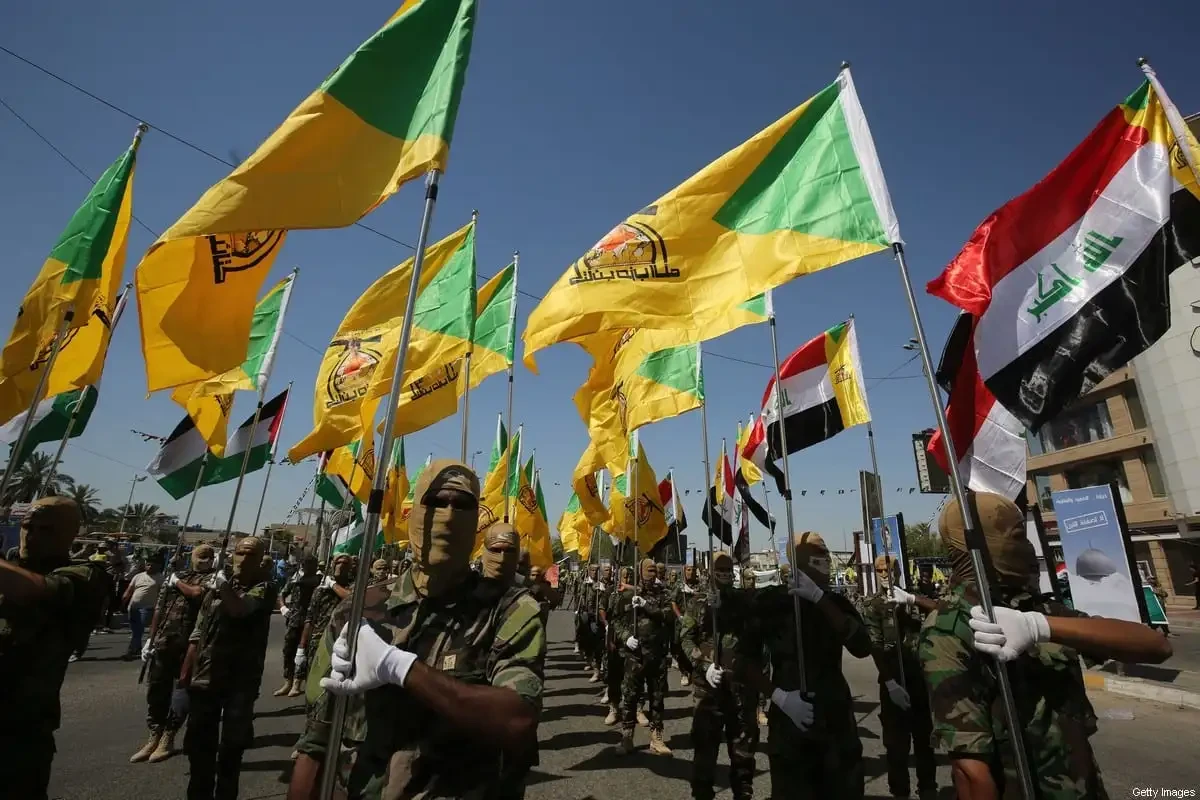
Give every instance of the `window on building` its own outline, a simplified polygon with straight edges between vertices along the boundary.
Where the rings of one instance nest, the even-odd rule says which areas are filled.
[[[1143,460],[1146,470],[1151,492],[1154,497],[1166,497],[1165,483],[1157,460],[1156,452],[1153,447],[1148,447],[1143,450]]]
[[[1043,475],[1035,475],[1034,478],[1039,505],[1043,511],[1051,512],[1054,510],[1051,495],[1051,482],[1049,476]]]
[[[1064,474],[1069,488],[1083,488],[1091,486],[1106,485],[1116,481],[1121,498],[1124,503],[1133,503],[1133,496],[1129,489],[1123,465],[1120,461],[1113,460],[1091,462],[1066,470]]]
[[[1140,430],[1147,427],[1147,423],[1144,410],[1136,387],[1128,387],[1123,394],[1126,401],[1132,425],[1135,430]]]
[[[1048,453],[1113,437],[1114,433],[1106,401],[1101,401],[1066,411],[1053,420],[1044,424],[1036,435],[1043,452]]]

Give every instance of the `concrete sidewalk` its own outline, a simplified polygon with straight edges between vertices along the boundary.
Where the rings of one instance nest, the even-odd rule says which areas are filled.
[[[1084,672],[1085,683],[1090,690],[1101,690],[1123,695],[1167,703],[1179,707],[1200,709],[1200,612],[1182,613],[1173,609],[1167,609],[1171,632],[1170,639],[1174,652],[1173,656],[1161,665],[1124,665],[1113,662]]]

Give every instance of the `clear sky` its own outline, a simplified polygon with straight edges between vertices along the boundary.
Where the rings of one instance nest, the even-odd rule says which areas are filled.
[[[801,4],[784,0],[552,2],[548,0],[483,0],[451,158],[432,227],[437,238],[457,228],[479,209],[479,270],[488,276],[522,251],[521,290],[538,295],[610,227],[832,82],[842,60],[850,60],[905,237],[918,290],[946,264],[984,216],[1052,168],[1141,78],[1134,60],[1147,55],[1183,112],[1200,110],[1194,35],[1200,12],[1193,3],[1066,2]],[[335,66],[390,15],[397,0],[332,4],[307,1],[85,4],[50,1],[9,6],[0,43],[151,123],[228,160],[245,157]],[[910,435],[934,422],[920,368],[901,347],[913,334],[896,267],[883,253],[791,283],[775,294],[783,353],[854,313],[875,422],[887,507],[914,521],[930,518],[940,498],[907,493],[916,482]],[[359,228],[293,233],[271,279],[301,267],[271,390],[297,382],[282,437],[285,448],[307,433],[319,356],[348,306],[379,275],[411,252]],[[0,238],[6,249],[0,275],[0,329],[6,331],[34,274],[89,187],[84,179],[7,111],[0,107]],[[124,503],[132,478],[156,453],[129,429],[168,434],[183,413],[164,392],[148,399],[134,313],[116,332],[93,422],[67,450],[63,471],[99,489],[105,506]],[[0,96],[88,174],[97,175],[126,147],[135,127],[130,119],[0,52]],[[587,440],[571,399],[589,363],[579,349],[563,344],[539,356],[540,376],[517,368],[515,412],[542,469],[552,526],[569,496],[569,475]],[[860,523],[856,471],[870,467],[865,430],[856,428],[792,458],[798,528],[822,531],[839,548]],[[140,150],[133,212],[156,232],[168,226],[229,168],[153,129]],[[770,361],[769,335],[763,326],[741,330],[707,345],[710,445],[714,454],[759,401],[770,370],[716,357],[726,355],[761,363]],[[673,466],[697,540],[703,479],[699,414],[693,413],[644,429],[643,442],[660,476]],[[496,376],[471,397],[470,450],[486,463],[505,382]],[[407,243],[416,239],[421,189],[412,184],[366,221]],[[263,521],[281,521],[312,474],[312,463],[275,469]],[[408,463],[459,451],[457,418],[408,437]],[[231,484],[202,491],[193,521],[223,525],[233,492]],[[921,304],[936,360],[954,314],[949,306],[922,294]],[[264,473],[251,476],[236,521],[243,530],[252,523]],[[147,480],[134,498],[181,514],[186,508]],[[128,276],[154,237],[136,225],[129,241]],[[235,426],[253,412],[254,396],[245,393],[234,407]],[[521,324],[536,301],[522,295]],[[764,531],[754,531],[755,548],[767,545]]]

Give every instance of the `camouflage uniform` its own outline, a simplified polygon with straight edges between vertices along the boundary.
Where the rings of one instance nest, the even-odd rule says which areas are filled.
[[[621,643],[615,641],[616,627],[612,623],[618,613],[617,601],[620,595],[610,584],[600,595],[606,617],[610,624],[603,628],[604,663],[605,667],[603,674],[606,684],[609,706],[619,712],[620,700],[622,694],[622,687],[625,671],[624,649]]]
[[[182,727],[184,720],[175,716],[170,709],[171,696],[188,648],[189,638],[194,628],[203,598],[189,598],[173,587],[164,584],[161,589],[156,612],[158,621],[153,642],[153,655],[147,670],[147,725],[151,733],[176,732]],[[212,574],[185,568],[174,573],[179,583],[195,586],[210,578]]]
[[[691,788],[694,800],[713,800],[717,756],[721,742],[725,741],[729,758],[731,791],[734,800],[744,800],[753,796],[754,761],[759,735],[757,719],[757,691],[745,681],[746,670],[761,670],[761,642],[754,628],[751,599],[741,591],[728,588],[720,594],[719,607],[714,610],[707,591],[691,594],[680,627],[682,648],[693,667],[692,684],[695,701],[691,732],[694,754]],[[713,616],[715,611],[720,637],[719,655],[715,665],[725,670],[719,687],[713,688],[706,680],[707,665],[714,663],[713,640]]]
[[[693,584],[686,584],[681,578],[672,585],[670,593],[670,601],[679,608],[682,613],[686,615],[689,607],[696,596],[696,590],[699,585],[699,581],[693,581]],[[694,665],[687,652],[682,640],[683,634],[682,617],[680,617],[672,643],[672,653],[675,658],[677,667],[683,675],[690,677],[693,673]],[[685,586],[689,591],[685,592]]]
[[[406,573],[390,586],[369,590],[366,617],[391,644],[413,652],[424,663],[464,682],[510,688],[538,710],[541,706],[546,641],[537,603],[523,587],[504,587],[473,573],[430,611],[421,614],[423,601],[416,593],[410,573]],[[484,745],[445,723],[398,687],[387,685],[347,699],[347,719],[339,769],[340,781],[350,800],[402,797],[411,800],[458,798],[481,800],[494,798],[502,764],[501,750]],[[296,748],[317,759],[324,759],[334,699],[319,688],[310,692],[319,721]],[[328,675],[332,646],[350,610],[347,601],[336,610],[311,672]]]
[[[645,698],[651,733],[661,736],[663,729],[663,717],[666,688],[667,655],[670,645],[670,622],[674,616],[664,589],[657,586],[648,586],[644,584],[637,589],[627,589],[617,593],[611,601],[614,611],[610,618],[614,631],[615,646],[624,656],[620,709],[622,726],[627,735],[634,729],[639,701]],[[636,621],[631,601],[635,592],[646,600],[646,605],[636,610]],[[639,640],[637,652],[630,652],[624,643],[631,636]]]
[[[768,712],[768,750],[773,798],[851,800],[864,797],[864,779],[861,744],[852,705],[852,696],[842,670],[843,648],[856,658],[866,658],[871,652],[871,641],[856,609],[843,596],[827,591],[824,596],[837,605],[850,620],[845,639],[839,637],[824,613],[805,600],[800,600],[807,690],[812,693],[816,719],[811,730],[802,734],[774,703]],[[753,617],[761,627],[771,659],[773,685],[786,691],[800,688],[793,601],[786,587],[774,586],[755,591]]]
[[[319,587],[314,593],[308,605],[302,628],[306,625],[310,625],[311,629],[306,648],[307,663],[311,665],[316,655],[320,650],[321,642],[334,611],[342,601],[341,597],[332,588],[324,587]]]
[[[971,606],[979,604],[968,584],[953,585],[925,621],[920,636],[920,655],[934,718],[934,739],[952,758],[965,756],[988,762],[1001,797],[1019,797],[1021,791],[1010,749],[994,659],[976,652],[969,623]],[[1054,643],[1040,643],[1008,665],[1037,795],[1042,800],[1060,800],[1107,797],[1089,739],[1097,729],[1096,717],[1086,693],[1077,652]],[[1058,602],[1029,594],[993,591],[995,604],[1059,617],[1084,616]]]
[[[936,791],[936,763],[931,739],[932,727],[928,696],[921,668],[918,650],[922,622],[919,610],[890,602],[889,593],[885,590],[865,598],[862,605],[862,616],[872,643],[879,676],[880,717],[887,762],[889,791],[895,796],[907,796],[910,791],[908,764],[910,740],[915,758],[919,792],[924,796]],[[893,679],[907,690],[911,708],[906,712],[893,702],[884,683]],[[899,672],[901,653],[903,660],[903,680]]]
[[[288,611],[285,621],[286,629],[282,651],[284,680],[304,679],[306,675],[306,666],[296,669],[295,658],[307,617],[308,608],[321,580],[316,574],[306,574],[302,577],[292,577],[284,587],[281,594],[283,602]]]
[[[196,645],[197,653],[189,684],[190,710],[185,742],[190,768],[187,800],[209,800],[213,798],[236,798],[243,751],[252,744],[254,707],[262,681],[271,617],[276,600],[274,584],[264,580],[244,589],[236,577],[230,583],[230,589],[250,602],[250,612],[238,618],[225,611],[219,590],[210,590],[205,593],[189,643]]]
[[[85,644],[111,590],[111,582],[101,562],[88,561],[70,562],[65,556],[56,563],[32,564],[18,558],[17,565],[43,576],[47,593],[37,604],[17,604],[0,597],[0,718],[0,796],[33,800],[45,800],[55,753],[54,734],[61,722],[60,692],[71,654]]]

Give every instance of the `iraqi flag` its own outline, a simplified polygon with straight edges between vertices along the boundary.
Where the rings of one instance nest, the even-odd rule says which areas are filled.
[[[774,476],[782,494],[787,492],[783,474],[773,462],[784,455],[783,441],[785,437],[788,455],[828,439],[847,428],[869,422],[870,418],[853,320],[849,320],[833,327],[803,345],[789,356],[780,367],[780,379],[783,390],[783,420],[779,420],[775,378],[771,379],[764,393],[761,412],[741,455]]]
[[[957,257],[927,288],[930,292],[975,316],[974,347],[978,371],[990,392],[1026,427],[1035,430],[1114,371],[1157,341],[1170,326],[1169,273],[1200,254],[1200,196],[1194,171],[1198,153],[1196,142],[1153,76],[1110,113],[1066,159],[1035,186],[996,211],[980,225]]]
[[[675,538],[687,528],[686,515],[675,488],[673,469],[665,479],[658,484],[658,491],[668,526],[668,537]]]
[[[707,500],[702,515],[702,519],[708,527],[712,534],[725,544],[732,546],[734,542],[734,532],[737,528],[736,504],[733,471],[726,455],[723,451],[713,485],[709,489]]]
[[[949,396],[946,412],[947,423],[956,452],[960,479],[973,491],[998,494],[1011,499],[1018,496],[1026,485],[1026,443],[1023,425],[999,403],[980,377],[976,363],[973,319],[970,314],[961,313],[947,341],[936,374],[937,382]],[[949,471],[940,431],[930,439],[928,450],[943,470]]]

